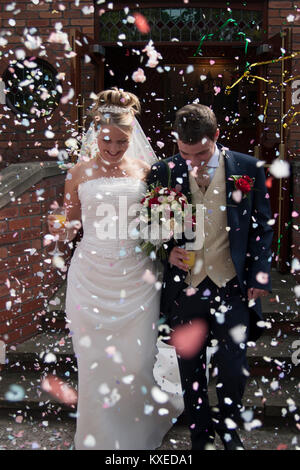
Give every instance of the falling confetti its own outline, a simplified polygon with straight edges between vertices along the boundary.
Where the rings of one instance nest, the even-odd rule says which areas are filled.
[[[74,390],[66,383],[61,379],[56,376],[52,375],[47,375],[49,376],[44,377],[41,384],[42,389],[47,392],[61,402],[69,406],[77,404],[77,394],[75,390]]]
[[[140,13],[134,13],[133,16],[135,19],[135,24],[138,30],[143,34],[148,34],[150,31],[150,27],[147,20],[144,15],[143,15]]]
[[[207,322],[200,319],[196,319],[185,325],[180,325],[176,327],[171,335],[170,343],[176,348],[177,353],[181,356],[186,359],[191,358],[200,351],[204,344],[207,338],[208,328]]]

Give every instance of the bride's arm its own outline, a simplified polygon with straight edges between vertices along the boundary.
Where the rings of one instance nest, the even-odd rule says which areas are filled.
[[[81,164],[79,163],[69,170],[67,174],[65,182],[64,199],[64,206],[66,209],[67,228],[66,233],[66,240],[71,241],[75,238],[82,224],[81,221],[81,204],[78,195],[78,189],[79,179]]]

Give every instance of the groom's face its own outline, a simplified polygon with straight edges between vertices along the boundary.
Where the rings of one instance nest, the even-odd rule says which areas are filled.
[[[204,138],[200,141],[194,144],[187,144],[178,139],[177,143],[180,154],[182,158],[189,162],[192,167],[200,167],[207,164],[215,151],[215,145],[219,135],[219,130],[217,130],[214,141],[207,137]]]

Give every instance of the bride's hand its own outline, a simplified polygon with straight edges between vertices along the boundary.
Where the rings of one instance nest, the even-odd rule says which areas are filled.
[[[174,247],[170,253],[169,260],[168,258],[169,263],[175,266],[184,271],[188,272],[188,267],[184,262],[183,260],[188,258],[188,255],[187,251],[182,248],[178,247]]]

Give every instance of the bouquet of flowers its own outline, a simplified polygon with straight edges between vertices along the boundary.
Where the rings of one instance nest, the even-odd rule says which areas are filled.
[[[172,238],[175,242],[179,239],[182,239],[182,235],[187,231],[192,232],[195,224],[194,208],[188,204],[187,197],[175,188],[164,187],[160,185],[150,187],[145,196],[141,201],[142,207],[139,221],[140,229],[140,235],[143,240],[141,246],[142,250],[149,256],[154,258],[159,257],[162,261],[168,258],[168,243]]]

